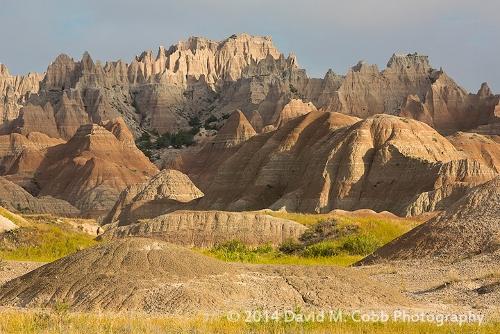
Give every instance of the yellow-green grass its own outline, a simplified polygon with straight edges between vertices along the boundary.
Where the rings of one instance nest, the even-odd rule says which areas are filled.
[[[225,248],[217,248],[201,251],[206,255],[212,256],[225,261],[261,264],[285,264],[308,265],[327,265],[348,266],[358,261],[375,249],[389,242],[407,232],[419,224],[416,220],[387,216],[388,215],[372,214],[355,215],[349,214],[309,214],[266,211],[266,213],[275,217],[292,220],[304,225],[311,227],[323,221],[334,219],[339,229],[349,226],[355,226],[357,229],[354,234],[343,236],[333,240],[324,241],[317,245],[310,247],[311,252],[302,252],[302,254],[286,254],[275,249],[267,247],[250,248],[250,247],[228,252]],[[321,255],[321,249],[330,250],[337,254],[331,255]],[[358,251],[351,249],[361,247],[368,248],[368,252]]]
[[[441,326],[430,323],[410,323],[398,322],[374,323],[349,321],[341,322],[326,321],[322,322],[307,322],[303,323],[278,321],[259,322],[231,321],[224,317],[216,318],[205,318],[200,316],[183,317],[156,316],[136,314],[76,313],[61,311],[31,311],[7,309],[0,311],[0,333],[16,334],[47,333],[87,334],[128,333],[253,333],[323,333],[346,334],[350,333],[391,334],[422,334],[426,333],[441,334],[455,334],[468,333],[489,334],[498,333],[499,324],[495,323],[457,325],[459,324],[445,324]]]
[[[0,259],[22,261],[50,262],[80,250],[94,245],[96,242],[93,237],[83,232],[78,230],[63,220],[48,215],[30,216],[25,216],[20,219],[18,215],[14,215],[5,209],[1,209],[0,214],[10,219],[20,228],[10,232],[0,235]]]
[[[294,265],[333,265],[346,267],[362,259],[364,256],[343,254],[334,256],[322,257],[307,257],[296,255],[289,255],[281,253],[275,250],[263,253],[256,252],[251,250],[242,254],[238,254],[236,257],[219,252],[214,249],[197,250],[205,255],[209,256],[228,262],[238,262],[254,264]]]
[[[407,232],[418,225],[418,221],[406,218],[402,218],[379,215],[372,215],[366,214],[362,215],[324,214],[314,214],[292,213],[277,211],[266,211],[266,214],[276,217],[295,221],[306,226],[310,226],[328,219],[335,219],[338,223],[340,227],[351,225],[358,226],[360,234],[370,235],[378,239],[383,243],[387,243]]]

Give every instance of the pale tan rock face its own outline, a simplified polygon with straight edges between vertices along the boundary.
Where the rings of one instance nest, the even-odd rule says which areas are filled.
[[[176,170],[166,169],[160,172],[143,183],[132,185],[123,190],[114,206],[103,220],[103,224],[109,224],[117,221],[122,225],[134,222],[138,219],[156,217],[172,210],[177,207],[195,200],[205,195],[192,183],[188,176]]]
[[[298,65],[295,56],[284,57],[273,44],[271,38],[240,34],[221,41],[214,41],[199,37],[192,37],[166,49],[160,47],[156,55],[150,51],[144,52],[129,64],[121,61],[109,62],[103,65],[92,60],[87,52],[79,62],[65,55],[58,56],[47,69],[47,73],[40,85],[40,91],[29,99],[22,100],[16,110],[26,104],[14,124],[4,123],[3,133],[14,130],[24,133],[35,131],[69,140],[80,126],[91,123],[98,123],[121,116],[136,137],[146,129],[165,133],[189,128],[189,118],[197,117],[204,121],[212,115],[220,118],[240,109],[257,133],[279,127],[280,118],[303,114],[312,108],[293,108],[293,101],[300,100],[314,104],[319,110],[337,112],[364,118],[380,113],[399,115],[420,120],[447,134],[460,130],[467,130],[490,123],[499,99],[485,86],[476,94],[468,94],[442,72],[432,69],[426,56],[416,54],[393,55],[383,72],[375,66],[360,62],[343,77],[329,70],[323,79],[309,78]]]
[[[38,92],[39,88],[39,84],[43,77],[43,74],[34,73],[30,73],[26,75],[11,75],[5,65],[0,64],[0,123],[11,121],[18,117],[19,111],[24,103],[28,100],[29,96]]]
[[[156,167],[127,139],[131,136],[126,128],[117,129],[124,122],[116,121],[114,126],[107,125],[113,133],[98,125],[85,125],[79,128],[76,134],[66,143],[51,148],[46,155],[44,160],[37,172],[36,181],[41,187],[40,195],[49,195],[69,201],[85,213],[92,216],[105,213],[113,206],[120,192],[129,185],[139,183],[144,181],[157,172]]]
[[[337,99],[325,106],[317,105],[325,110],[345,113],[364,118],[376,114],[397,114],[401,108],[407,96],[411,94],[423,97],[431,83],[429,77],[432,70],[427,57],[418,55],[393,55],[384,71],[380,72],[377,66],[360,62],[349,71],[336,93]]]
[[[388,115],[379,115],[362,120],[338,113],[312,112],[291,121],[276,131],[255,136],[229,153],[205,149],[194,157],[184,159],[185,164],[183,169],[205,194],[196,207],[229,210],[249,210],[267,208],[304,212],[328,212],[334,209],[354,210],[368,208],[378,211],[388,211],[401,215],[414,215],[442,208],[462,194],[466,188],[489,180],[497,175],[495,171],[474,160],[469,160],[447,140],[429,126],[421,122]]]
[[[149,237],[181,245],[192,247],[211,247],[232,240],[238,240],[249,245],[261,245],[266,244],[279,245],[288,240],[296,240],[308,229],[303,225],[289,220],[277,218],[262,213],[244,212],[202,211],[177,211],[149,219],[142,220],[138,222],[120,226],[114,226],[103,235],[103,239],[111,239],[122,238],[130,236]]]
[[[495,114],[495,107],[498,103],[500,97],[492,95],[490,90],[487,84],[483,84],[477,94],[470,94],[456,84],[452,79],[442,72],[433,72],[433,83],[429,88],[423,100],[410,97],[403,108],[400,115],[406,117],[416,119],[424,122],[439,130],[441,133],[450,134],[460,130],[469,130],[478,126],[494,122]]]

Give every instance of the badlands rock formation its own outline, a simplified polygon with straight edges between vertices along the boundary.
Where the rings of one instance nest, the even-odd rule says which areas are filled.
[[[141,220],[134,224],[127,222],[121,222],[119,226],[114,226],[106,231],[102,238],[109,239],[122,238],[132,236],[148,237],[190,247],[205,247],[209,248],[222,243],[233,240],[238,240],[250,245],[258,245],[271,244],[277,246],[288,240],[297,240],[305,232],[306,227],[293,221],[277,218],[264,214],[247,212],[243,213],[215,211],[177,211],[148,220]]]
[[[35,197],[19,186],[3,177],[0,177],[0,206],[14,212],[33,213],[49,213],[60,216],[65,216],[70,217],[79,215],[80,211],[69,203],[63,200],[57,199],[50,196],[44,196],[39,198]]]
[[[470,133],[458,132],[453,135],[446,138],[460,151],[464,152],[470,158],[480,162],[482,165],[490,167],[498,173],[500,173],[500,136],[494,136],[482,135],[475,133]]]
[[[51,138],[42,133],[34,132],[24,135],[16,133],[0,136],[0,175],[5,176],[9,176],[16,179],[31,179],[42,162],[50,147],[65,143],[60,139]]]
[[[318,111],[312,102],[305,103],[299,99],[292,99],[289,103],[284,106],[277,120],[274,122],[273,127],[275,129],[282,127],[284,124],[293,119],[306,114],[313,111]]]
[[[500,176],[489,182],[471,190],[462,198],[441,214],[390,243],[384,246],[361,262],[368,263],[383,260],[434,258],[451,261],[481,254],[492,253],[500,249]]]
[[[0,64],[0,124],[5,122],[7,123],[18,117],[19,111],[24,103],[28,100],[30,95],[38,92],[39,88],[39,82],[43,79],[43,74],[34,73],[30,73],[25,76],[14,76],[10,74],[7,68],[4,64]]]
[[[461,196],[468,187],[488,181],[496,176],[496,172],[461,153],[446,139],[429,126],[421,122],[388,115],[379,115],[363,120],[336,113],[311,112],[306,115],[292,120],[276,131],[255,136],[231,150],[216,150],[208,146],[195,156],[184,158],[183,170],[206,195],[198,202],[197,207],[235,211],[269,208],[303,212],[328,212],[334,209],[354,210],[368,208],[378,211],[389,211],[399,215],[414,215],[443,208]]]
[[[300,309],[304,311],[309,310],[372,308],[407,306],[412,304],[398,292],[384,284],[375,284],[363,274],[351,268],[286,266],[259,266],[231,264],[212,259],[179,246],[151,239],[132,238],[119,240],[81,251],[37,269],[23,276],[10,281],[0,287],[0,305],[23,307],[50,307],[62,300],[74,311],[140,311],[150,313],[175,314],[179,315],[206,314],[218,315],[226,312],[258,310],[267,311]]]
[[[468,130],[491,123],[500,99],[491,93],[487,85],[483,85],[477,94],[469,94],[442,71],[433,69],[427,57],[417,54],[393,55],[382,72],[375,66],[361,62],[351,68],[345,76],[330,71],[321,79],[309,78],[304,70],[300,68],[294,55],[285,58],[273,44],[270,38],[240,34],[218,42],[199,37],[190,38],[166,49],[161,47],[155,57],[151,51],[144,52],[129,64],[121,61],[102,63],[93,61],[89,54],[85,53],[80,61],[76,61],[66,55],[60,55],[50,64],[38,90],[39,76],[32,75],[22,79],[3,79],[4,82],[22,81],[27,83],[2,85],[14,88],[25,96],[27,92],[39,92],[17,100],[17,106],[9,109],[9,122],[3,123],[3,132],[17,131],[25,134],[34,131],[69,140],[83,124],[98,123],[121,116],[136,137],[144,131],[173,132],[189,127],[189,120],[195,116],[204,121],[213,116],[221,118],[239,109],[257,132],[278,127],[286,120],[317,108],[324,111],[338,112],[364,118],[380,113],[398,115],[420,120],[447,134],[460,130]],[[13,89],[4,88],[0,96],[8,105],[12,105],[13,98],[7,96]],[[305,108],[299,107],[298,99],[309,105]],[[10,122],[18,113],[21,103],[23,107],[16,120]]]
[[[102,224],[108,224],[117,221],[122,225],[129,224],[141,218],[152,218],[164,214],[196,199],[203,197],[204,195],[191,181],[188,176],[176,170],[164,169],[144,183],[131,185],[122,192],[114,206],[104,219]]]
[[[50,195],[68,201],[87,214],[94,215],[106,213],[115,203],[121,191],[130,185],[143,182],[153,175],[157,173],[157,169],[135,146],[131,135],[122,121],[118,119],[112,122],[105,123],[104,127],[95,124],[81,126],[73,137],[66,143],[50,148],[37,172],[35,180],[40,188],[40,196]]]
[[[217,136],[212,140],[210,145],[215,148],[218,149],[230,148],[238,145],[246,141],[257,134],[254,129],[245,116],[241,111],[237,110],[230,116],[224,125],[217,134]]]

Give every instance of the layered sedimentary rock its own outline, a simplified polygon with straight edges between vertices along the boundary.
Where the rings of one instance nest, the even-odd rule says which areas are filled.
[[[493,95],[487,85],[483,84],[477,94],[470,94],[460,87],[448,76],[442,72],[435,72],[432,76],[432,84],[428,89],[423,99],[416,96],[410,96],[402,108],[400,115],[406,117],[416,119],[429,124],[443,133],[452,133],[459,130],[468,130],[494,121],[495,106],[498,102],[499,98]]]
[[[458,150],[463,152],[473,159],[480,162],[482,165],[490,167],[498,173],[500,173],[500,136],[491,136],[474,133],[457,132],[453,135],[446,137]]]
[[[104,225],[117,221],[121,224],[129,224],[141,218],[152,218],[161,215],[196,199],[203,197],[204,195],[191,181],[188,176],[176,170],[164,169],[147,181],[141,184],[135,184],[128,187],[121,193],[116,203],[103,221]]]
[[[7,68],[4,64],[0,64],[0,124],[6,122],[12,121],[13,119],[17,118],[19,111],[24,103],[27,101],[30,95],[38,92],[39,88],[39,84],[43,77],[43,74],[31,73],[24,75],[15,76],[10,74]]]
[[[246,68],[269,56],[276,59],[280,55],[269,37],[255,37],[243,34],[217,42],[198,37],[193,37],[168,49],[160,48],[156,57],[150,52],[144,52],[129,64],[120,61],[103,64],[93,61],[89,54],[85,53],[80,61],[76,61],[66,55],[59,55],[48,68],[45,77],[40,85],[40,94],[29,100],[30,106],[23,110],[19,118],[11,128],[24,132],[39,131],[37,122],[31,120],[41,118],[45,119],[45,124],[50,124],[50,135],[54,135],[53,128],[57,129],[57,135],[65,139],[71,138],[82,124],[96,123],[122,116],[133,131],[139,134],[141,126],[160,131],[158,132],[173,131],[186,126],[190,117],[199,114],[213,103],[217,96],[216,87],[225,82],[229,82],[239,79]],[[53,119],[47,119],[47,113],[51,113]],[[206,112],[202,117],[209,118]]]
[[[217,136],[212,140],[210,145],[218,149],[223,148],[230,148],[238,145],[246,141],[257,134],[254,129],[245,116],[241,111],[237,110],[230,116],[224,125],[217,134]]]
[[[249,245],[262,245],[266,244],[279,245],[288,240],[297,240],[305,232],[306,227],[298,223],[289,220],[277,218],[261,213],[244,212],[202,211],[177,211],[150,219],[140,220],[135,223],[124,222],[107,230],[102,238],[113,239],[131,236],[149,237],[191,247],[212,247],[233,240],[237,240]]]
[[[35,180],[40,188],[40,195],[51,195],[68,201],[89,215],[101,214],[109,210],[114,204],[120,192],[130,185],[143,182],[158,172],[156,168],[135,146],[127,129],[122,121],[117,120],[113,122],[104,123],[104,127],[95,124],[81,126],[73,137],[66,143],[50,148],[38,170]]]
[[[80,211],[69,203],[63,200],[54,198],[50,196],[44,196],[39,198],[35,197],[19,186],[3,177],[0,177],[0,206],[1,206],[11,211],[26,213],[49,213],[60,216],[76,216],[80,214]]]
[[[38,93],[20,102],[25,105],[16,121],[5,123],[3,131],[42,132],[52,137],[71,138],[81,124],[101,122],[121,116],[136,136],[146,130],[155,130],[162,133],[188,128],[190,119],[196,117],[204,121],[212,117],[222,118],[240,109],[257,132],[270,130],[269,126],[278,127],[285,120],[312,110],[310,105],[299,106],[296,101],[300,99],[324,111],[338,112],[364,118],[380,113],[400,115],[425,122],[444,133],[471,129],[490,122],[500,97],[492,95],[486,84],[475,94],[468,94],[442,71],[433,69],[426,56],[416,54],[392,55],[385,70],[380,71],[376,66],[361,62],[351,68],[344,77],[329,70],[322,79],[309,78],[304,70],[300,68],[294,55],[286,57],[279,52],[270,38],[243,34],[232,36],[220,42],[198,37],[192,37],[167,49],[160,47],[155,57],[151,51],[144,52],[129,64],[122,61],[104,63],[94,62],[87,52],[79,62],[65,55],[59,55],[48,68]]]
[[[289,121],[293,119],[306,114],[313,111],[318,111],[312,102],[306,103],[299,99],[292,99],[289,103],[285,105],[273,125],[274,129],[279,128]]]
[[[414,259],[435,257],[444,260],[455,260],[475,255],[491,253],[500,249],[500,176],[489,182],[470,190],[466,195],[441,214],[427,222],[419,226],[378,250],[372,255],[365,259],[362,263],[369,263],[381,260]]]
[[[49,148],[64,143],[64,141],[60,139],[51,138],[43,133],[34,132],[24,135],[16,133],[0,136],[0,175],[14,175],[12,174],[32,176],[38,168],[43,160]]]
[[[354,210],[368,208],[378,211],[388,211],[401,215],[414,215],[442,208],[461,196],[468,187],[488,181],[497,175],[495,171],[460,152],[447,140],[429,126],[423,123],[394,116],[380,115],[363,120],[337,113],[312,112],[287,123],[276,131],[255,136],[231,150],[218,150],[208,146],[194,157],[184,159],[183,170],[206,195],[197,204],[199,208],[234,210],[251,210],[269,208],[303,212],[328,212],[334,209]]]

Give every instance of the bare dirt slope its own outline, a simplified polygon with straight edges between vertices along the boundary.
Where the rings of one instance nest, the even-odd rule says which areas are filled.
[[[361,262],[370,263],[385,260],[417,259],[434,257],[441,259],[453,260],[485,253],[492,253],[500,248],[500,176],[487,183],[470,190],[462,199],[455,203],[447,210],[424,224],[419,226],[397,239],[381,248]]]
[[[375,265],[364,266],[357,268],[363,273],[375,280],[393,286],[399,287],[404,295],[420,304],[429,305],[439,305],[445,309],[469,308],[494,318],[498,319],[500,308],[500,250],[490,254],[482,254],[454,262],[424,259],[400,260],[379,263]]]
[[[132,238],[119,240],[82,251],[46,265],[11,281],[0,287],[0,304],[11,306],[42,307],[52,305],[59,301],[68,303],[73,310],[146,311],[171,314],[218,313],[230,310],[263,309],[270,310],[321,308],[344,308],[407,305],[412,304],[394,290],[383,284],[375,284],[362,274],[356,273],[355,269],[330,267],[264,266],[230,264],[209,258],[182,247],[151,239]]]

